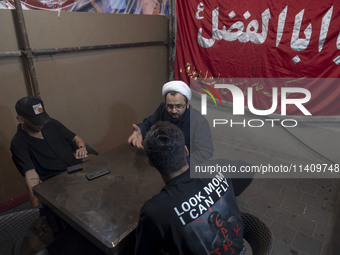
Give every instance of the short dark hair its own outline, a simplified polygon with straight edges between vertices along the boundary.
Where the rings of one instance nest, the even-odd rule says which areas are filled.
[[[179,171],[187,162],[186,160],[185,147],[185,141],[184,136],[182,130],[175,125],[169,122],[165,121],[159,121],[151,127],[146,136],[143,147],[149,159],[154,166],[159,171],[164,174],[168,174]]]
[[[187,97],[179,92],[175,91],[170,91],[164,95],[164,100],[166,100],[166,96],[169,94],[173,96],[174,96],[179,93],[179,94],[183,95],[184,99],[185,97],[185,102],[187,105],[188,101]]]

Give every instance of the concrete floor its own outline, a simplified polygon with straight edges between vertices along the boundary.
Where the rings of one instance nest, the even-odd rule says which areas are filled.
[[[322,176],[305,172],[301,175],[290,174],[256,175],[249,187],[237,198],[241,211],[248,212],[256,216],[268,226],[274,238],[273,255],[340,255],[340,171]],[[266,117],[250,115],[238,116],[233,115],[230,107],[220,107],[209,104],[206,117],[210,125],[214,147],[214,159],[243,160],[251,165],[270,164],[274,166],[296,164],[309,165],[313,163],[325,164],[334,166],[340,162],[340,117],[315,117],[296,118],[298,122],[297,128],[285,128],[279,125],[272,127],[265,121]],[[260,120],[264,120],[265,126],[258,128],[240,124],[241,122],[248,123],[250,119],[252,125],[258,125]],[[200,111],[201,103],[200,98],[193,97],[192,106]],[[213,126],[214,119],[228,120],[228,124]],[[235,125],[231,126],[232,121],[239,123]],[[279,116],[270,116],[275,119]]]
[[[273,255],[340,255],[340,172],[333,174],[334,177],[326,176],[326,178],[308,178],[311,174],[307,173],[297,178],[285,178],[289,175],[281,174],[276,174],[277,178],[265,178],[266,176],[257,174],[250,185],[237,199],[241,211],[250,213],[256,216],[266,224],[272,232],[274,239]],[[295,157],[291,155],[271,150],[264,149],[258,143],[252,144],[249,142],[245,143],[230,139],[228,140],[219,138],[217,142],[215,140],[215,154],[216,158],[226,158],[230,160],[237,160],[241,159],[246,161],[252,165],[259,165],[263,163],[275,165],[284,164],[309,164],[312,162],[305,159],[309,157],[315,159],[311,151],[300,153],[300,155],[304,154],[304,158]],[[247,133],[243,135],[244,140],[247,141]],[[316,162],[321,162],[320,158]]]
[[[272,254],[277,255],[335,255],[340,254],[340,198],[339,194],[340,188],[340,179],[254,179],[250,186],[237,198],[241,211],[248,212],[256,216],[260,219],[268,226],[272,233],[274,238],[274,249]]]
[[[250,185],[237,199],[241,211],[248,212],[256,216],[266,224],[272,232],[274,239],[274,246],[273,255],[340,255],[340,173],[336,173],[333,178],[306,178],[310,175],[305,174],[301,177],[295,178],[285,178],[289,175],[277,174],[277,178],[263,178],[266,177],[257,174]],[[217,158],[221,158],[221,155],[227,155],[227,158],[232,160],[241,159],[246,159],[247,163],[258,165],[262,163],[275,165],[295,163],[302,164],[306,164],[311,163],[304,159],[300,159],[284,154],[264,150],[259,147],[252,147],[249,143],[245,145],[239,142],[231,141],[229,148],[224,147],[223,149],[217,147]]]

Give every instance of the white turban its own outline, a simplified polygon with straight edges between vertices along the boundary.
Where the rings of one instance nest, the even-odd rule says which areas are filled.
[[[190,101],[191,99],[191,91],[189,87],[185,82],[177,80],[172,81],[168,82],[167,83],[163,85],[162,92],[163,98],[168,92],[173,91],[177,92],[183,95]]]

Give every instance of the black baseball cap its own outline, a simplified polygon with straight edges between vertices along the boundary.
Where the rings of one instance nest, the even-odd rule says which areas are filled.
[[[46,124],[51,118],[49,116],[46,112],[45,109],[43,102],[40,98],[33,96],[28,96],[22,98],[16,103],[15,108],[18,115],[27,118],[33,124],[38,126]]]

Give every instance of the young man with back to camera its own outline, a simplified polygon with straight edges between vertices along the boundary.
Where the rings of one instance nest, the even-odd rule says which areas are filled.
[[[165,254],[188,255],[193,254],[197,255],[210,254],[245,254],[245,249],[243,243],[243,225],[235,198],[231,182],[219,173],[212,179],[190,179],[190,172],[187,160],[188,150],[185,145],[183,133],[177,126],[168,122],[157,122],[147,133],[144,143],[144,148],[150,164],[158,170],[166,184],[160,192],[144,204],[141,210],[139,223],[136,232],[136,241],[135,254]]]

